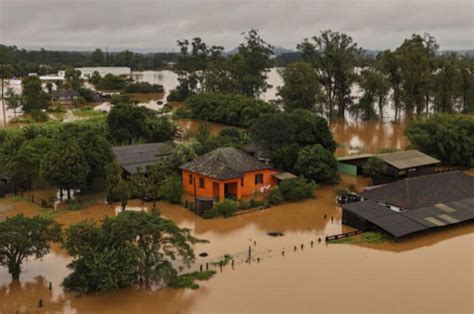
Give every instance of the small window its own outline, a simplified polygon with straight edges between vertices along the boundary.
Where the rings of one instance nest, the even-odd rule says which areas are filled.
[[[193,184],[193,177],[190,173],[189,176],[189,184]]]
[[[199,181],[199,186],[200,188],[204,188],[205,186],[205,182],[203,178],[200,178]]]
[[[241,185],[243,188],[244,184],[244,178],[241,178]]]
[[[256,174],[255,179],[255,184],[263,184],[263,174]]]

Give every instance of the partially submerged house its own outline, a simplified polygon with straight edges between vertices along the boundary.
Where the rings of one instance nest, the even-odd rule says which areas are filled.
[[[141,144],[113,147],[112,149],[118,164],[123,168],[125,175],[132,175],[138,172],[140,168],[142,172],[146,172],[146,167],[153,164],[162,159],[169,157],[175,149],[175,144],[171,142],[167,142],[165,143],[157,143]]]
[[[474,177],[455,171],[408,178],[391,183],[376,187],[372,187],[360,193],[361,201],[342,205],[343,211],[343,223],[360,230],[382,230],[397,238],[403,237],[420,232],[431,230],[474,220]]]
[[[412,177],[422,175],[431,174],[435,172],[435,166],[439,164],[440,161],[417,150],[409,150],[405,151],[398,151],[390,153],[378,154],[363,154],[341,157],[337,158],[339,163],[339,172],[354,175],[363,173],[362,168],[369,158],[373,157],[377,157],[384,161],[387,168],[386,175],[396,179],[407,177]]]
[[[227,197],[232,197],[238,199],[247,196],[252,196],[255,191],[263,188],[267,188],[277,184],[277,179],[272,176],[278,172],[269,165],[236,148],[230,147],[226,148],[220,148],[203,155],[181,166],[183,191],[193,195],[197,201],[212,201],[215,199],[222,201]]]

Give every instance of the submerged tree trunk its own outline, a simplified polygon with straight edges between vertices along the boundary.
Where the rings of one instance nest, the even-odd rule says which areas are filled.
[[[12,281],[19,280],[20,278],[21,269],[20,265],[11,265],[8,267],[9,273],[10,273],[12,277]]]

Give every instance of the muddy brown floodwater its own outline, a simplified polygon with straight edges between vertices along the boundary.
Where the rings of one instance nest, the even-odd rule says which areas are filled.
[[[59,284],[69,272],[66,266],[72,259],[56,245],[42,261],[32,260],[24,265],[20,283],[10,283],[10,277],[4,268],[0,269],[0,313],[31,312],[97,313],[275,313],[368,313],[473,313],[473,224],[394,243],[368,244],[318,244],[317,238],[351,229],[341,224],[341,210],[336,206],[334,187],[323,187],[315,193],[317,198],[244,214],[227,219],[204,220],[182,207],[159,202],[162,215],[173,220],[182,227],[192,228],[194,235],[211,243],[195,245],[195,253],[207,252],[208,256],[204,258],[198,256],[192,270],[230,254],[235,260],[235,267],[227,266],[208,282],[200,282],[201,288],[197,290],[181,290],[166,288],[156,291],[149,291],[133,288],[106,295],[78,296],[63,291]],[[117,205],[96,205],[82,210],[61,212],[56,216],[59,222],[66,225],[85,219],[101,220],[107,215],[115,215]],[[0,204],[5,203],[13,204],[16,209],[5,213],[9,216],[17,214],[34,215],[44,211],[28,203],[1,200]],[[342,185],[355,184],[359,189],[369,183],[366,179],[344,176]],[[251,264],[245,262],[249,245],[253,251]],[[131,209],[140,209],[143,205],[133,200],[129,205]],[[273,231],[282,232],[283,237],[271,237],[266,234]],[[45,305],[40,310],[37,306],[40,297]],[[47,288],[50,281],[53,286],[52,292]]]

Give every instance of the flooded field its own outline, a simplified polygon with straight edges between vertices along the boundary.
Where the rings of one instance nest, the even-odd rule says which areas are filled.
[[[234,313],[239,312],[262,313],[338,313],[342,312],[361,313],[373,312],[380,313],[473,313],[472,295],[474,226],[472,224],[395,243],[370,244],[318,244],[319,237],[351,230],[341,224],[341,213],[335,202],[335,193],[333,187],[322,187],[313,199],[240,215],[227,219],[204,220],[182,207],[159,202],[162,215],[173,220],[182,227],[192,228],[194,235],[211,242],[195,245],[195,253],[207,252],[208,256],[204,258],[197,256],[193,269],[229,254],[235,259],[235,267],[227,266],[208,282],[200,282],[200,290],[178,290],[166,288],[158,291],[146,291],[139,289],[126,289],[110,295],[79,296],[64,292],[60,286],[61,281],[69,272],[66,266],[71,260],[63,250],[57,246],[41,261],[31,261],[24,265],[20,283],[10,283],[10,277],[4,268],[0,269],[0,313],[33,312],[97,313],[139,313],[148,312],[171,313]],[[115,215],[118,205],[95,205],[82,210],[58,212],[56,219],[65,226],[84,219],[100,220],[107,215]],[[10,202],[17,208],[5,214],[36,215],[44,210],[24,202]],[[342,184],[356,184],[359,189],[369,183],[366,179],[344,176]],[[148,204],[133,201],[129,205],[132,209],[148,208]],[[253,251],[252,263],[245,262],[249,245]],[[273,231],[283,232],[283,237],[271,237],[266,234]],[[40,310],[37,306],[41,297],[45,306]],[[47,288],[52,281],[52,292]],[[8,202],[0,199],[0,204]]]

